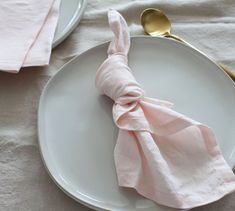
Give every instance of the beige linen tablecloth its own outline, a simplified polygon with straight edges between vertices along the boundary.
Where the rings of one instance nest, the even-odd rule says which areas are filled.
[[[148,7],[156,7],[162,9],[169,16],[173,23],[173,32],[181,36],[194,45],[209,55],[228,66],[231,70],[235,70],[235,0],[154,0],[131,1],[123,0],[88,0],[88,5],[84,16],[79,26],[74,31],[71,36],[53,51],[50,66],[45,68],[26,68],[16,75],[1,72],[0,75],[0,211],[15,210],[36,210],[59,211],[63,210],[70,211],[88,211],[91,210],[81,205],[68,197],[56,186],[47,173],[43,165],[39,152],[37,136],[37,113],[39,98],[42,90],[49,78],[55,74],[61,66],[72,58],[85,50],[103,42],[111,39],[112,34],[108,27],[106,11],[110,8],[114,8],[121,12],[128,22],[132,35],[139,35],[144,34],[139,22],[139,16],[142,10]],[[217,202],[200,208],[192,209],[195,211],[235,211],[235,194],[232,194]]]

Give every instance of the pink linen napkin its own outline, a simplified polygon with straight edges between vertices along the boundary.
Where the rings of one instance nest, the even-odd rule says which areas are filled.
[[[210,203],[219,199],[231,192],[235,191],[235,177],[232,171],[224,159],[216,142],[216,139],[212,129],[171,109],[172,103],[161,100],[146,97],[144,91],[134,77],[128,65],[127,55],[130,47],[130,39],[127,24],[121,15],[113,10],[108,11],[109,24],[114,34],[114,39],[110,44],[108,50],[108,57],[98,69],[96,77],[96,86],[101,93],[108,96],[114,100],[113,111],[113,117],[119,131],[114,153],[115,162],[119,185],[126,187],[135,188],[138,193],[160,204],[175,208],[188,209]]]
[[[47,65],[49,62],[51,51],[52,43],[59,15],[60,0],[1,0],[0,9],[0,44],[1,48],[0,55],[0,70],[15,73],[19,71],[21,67],[30,66],[38,66]]]

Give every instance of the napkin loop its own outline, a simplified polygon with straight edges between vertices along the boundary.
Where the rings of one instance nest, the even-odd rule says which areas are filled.
[[[114,36],[118,39],[113,39],[110,44],[107,52],[109,56],[114,54],[116,53],[120,53],[124,55],[127,55],[129,51],[130,45],[130,39],[128,27],[126,22],[122,16],[119,16],[117,15],[115,10],[111,9],[110,9],[108,13],[108,17],[109,25],[114,34]]]

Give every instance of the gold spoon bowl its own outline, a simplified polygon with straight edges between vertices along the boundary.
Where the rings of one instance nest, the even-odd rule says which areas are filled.
[[[141,15],[141,23],[146,33],[152,36],[162,36],[170,34],[171,24],[169,20],[163,12],[157,9],[154,9],[150,8],[145,10],[144,10]]]
[[[171,34],[171,23],[167,16],[160,10],[153,8],[149,8],[144,10],[141,14],[141,23],[146,33],[150,35],[151,36],[159,36],[171,38],[180,42],[184,43],[204,55],[208,58],[213,61],[213,60],[209,58],[209,57],[186,41],[179,37],[175,35]],[[235,80],[235,73],[225,68],[222,64],[219,64],[215,63],[231,77],[234,82]]]

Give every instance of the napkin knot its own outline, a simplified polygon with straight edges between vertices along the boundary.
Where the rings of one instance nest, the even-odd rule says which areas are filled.
[[[97,72],[96,81],[96,85],[98,89],[101,93],[106,95],[115,101],[116,104],[123,105],[129,104],[140,100],[144,96],[144,92],[137,81],[135,79],[131,72],[130,68],[128,66],[127,62],[127,58],[124,54],[116,53],[109,56],[100,67]]]

